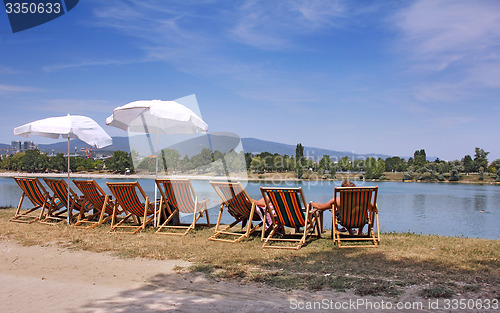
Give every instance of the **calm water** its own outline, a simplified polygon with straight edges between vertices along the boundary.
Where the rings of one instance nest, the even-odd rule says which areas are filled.
[[[492,239],[500,239],[500,232],[497,225],[500,220],[500,185],[476,185],[460,184],[379,182],[379,192],[378,201],[381,232],[411,232],[421,234],[433,234],[438,235],[472,237]],[[257,183],[248,183],[246,188],[251,197],[257,199],[261,198],[259,186],[269,186],[302,187],[307,201],[325,202],[332,198],[334,183],[330,182],[288,182],[283,184]],[[209,199],[211,222],[215,224],[220,205],[219,199],[207,181],[198,181],[192,180],[192,184],[199,198]],[[21,193],[20,189],[12,178],[0,178],[0,205],[17,206]],[[154,180],[143,179],[139,182],[149,197],[154,197]],[[96,179],[105,191],[109,192],[105,184],[106,181],[124,181],[116,179]],[[325,228],[331,228],[331,213],[327,212],[325,216]],[[230,222],[232,218],[228,215],[223,218],[223,222]],[[28,207],[30,201],[26,200],[22,207]],[[365,187],[374,183],[365,183]],[[77,189],[72,185],[73,191]]]

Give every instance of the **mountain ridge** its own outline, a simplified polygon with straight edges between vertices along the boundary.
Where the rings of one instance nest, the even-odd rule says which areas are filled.
[[[241,138],[243,150],[248,153],[258,154],[264,152],[268,152],[272,154],[277,153],[283,155],[287,154],[291,156],[295,154],[296,145],[287,144],[271,141],[254,138]],[[304,146],[304,156],[318,160],[324,155],[340,159],[342,157],[347,156],[351,158],[362,157],[360,158],[372,157],[385,159],[392,156],[378,153],[368,153],[360,154],[352,152],[335,150],[308,146]],[[120,150],[130,152],[128,137],[118,137],[113,137],[113,145],[100,149],[94,149],[95,152],[99,154],[112,153],[113,151]],[[39,150],[45,153],[67,153],[67,141],[54,142],[56,143],[38,145]],[[91,147],[89,145],[80,140],[70,140],[70,154],[75,153],[75,147],[78,152],[79,150]],[[5,149],[11,148],[8,144],[0,144],[0,149],[4,149],[1,153],[5,153]]]

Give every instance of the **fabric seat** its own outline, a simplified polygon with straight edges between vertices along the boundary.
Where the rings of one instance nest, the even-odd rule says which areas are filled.
[[[165,221],[161,224],[156,232],[157,234],[176,235],[187,235],[191,230],[195,229],[196,222],[205,214],[207,222],[204,226],[210,226],[210,223],[207,208],[208,210],[208,200],[199,201],[196,195],[189,179],[156,179],[155,182],[161,194],[160,205],[161,214]],[[192,223],[188,224],[181,223],[179,213],[193,214],[193,218]],[[171,221],[176,222],[175,225],[168,225]],[[183,232],[175,232],[175,230],[186,230]]]
[[[84,200],[92,204],[95,210],[95,212],[87,217],[79,215],[78,220],[72,226],[80,228],[88,229],[96,227],[110,220],[113,215],[114,201],[112,200],[112,196],[106,194],[95,180],[73,180],[73,182],[78,189],[82,192]],[[121,215],[121,212],[117,213]]]
[[[332,206],[333,219],[332,236],[334,241],[340,248],[353,247],[375,247],[379,245],[380,238],[377,198],[378,190],[378,186],[373,187],[335,187],[334,192],[334,202]],[[359,234],[343,234],[339,231],[340,225],[349,229],[356,228],[360,229]],[[344,243],[357,241],[369,241],[372,245],[342,245]],[[363,235],[361,232],[365,225],[368,225],[367,235]],[[374,229],[376,227],[376,234]]]
[[[243,187],[240,182],[215,182],[211,181],[210,183],[222,201],[214,235],[213,235],[208,239],[234,243],[235,243],[247,238],[261,226],[263,225],[262,220],[258,214],[256,214],[256,206],[254,202]],[[220,229],[220,222],[225,207],[229,214],[234,217],[235,221],[222,229]],[[242,228],[246,226],[245,232],[241,233],[230,232],[229,230],[240,222],[242,223]],[[236,236],[236,238],[232,240],[220,238],[222,235],[229,236]],[[253,221],[258,221],[257,225],[253,227]]]
[[[150,201],[149,200],[139,183],[137,182],[118,182],[114,183],[108,182],[106,183],[112,194],[115,199],[113,210],[111,228],[108,233],[120,233],[135,234],[140,231],[145,229],[147,225],[153,221],[155,212],[154,209],[154,202]],[[120,222],[116,223],[118,217],[121,213],[125,213],[125,217]],[[124,223],[132,218],[135,221],[133,225],[126,224]],[[144,201],[140,201],[137,191],[141,195]],[[132,230],[125,231],[130,228]]]
[[[312,235],[319,236],[319,231],[318,216],[317,212],[310,204],[306,204],[303,192],[301,187],[297,188],[272,188],[260,187],[261,191],[265,201],[267,213],[271,215],[273,219],[273,224],[270,233],[264,240],[263,248],[299,249],[305,244],[307,237]],[[284,226],[295,230],[295,235],[286,235],[285,228],[279,239],[277,234]],[[284,243],[297,243],[297,246],[283,245],[271,245],[273,241]],[[303,228],[302,232],[299,228]]]
[[[54,179],[44,178],[45,182],[53,192],[52,202],[55,203],[55,198],[62,204],[58,206],[51,205],[44,219],[39,222],[52,225],[68,220],[68,214],[70,222],[73,220],[73,211],[77,211],[80,217],[94,208],[92,204],[79,197],[70,187],[69,190],[69,204],[68,201],[68,185],[64,179]]]
[[[45,210],[51,206],[52,202],[52,198],[38,179],[39,178],[18,177],[14,177],[14,179],[22,191],[21,197],[14,216],[8,221],[22,223],[32,223],[43,219]],[[33,207],[25,210],[21,209],[25,196],[29,199],[33,205]],[[55,206],[60,206],[59,201]],[[40,209],[39,213],[35,212]]]

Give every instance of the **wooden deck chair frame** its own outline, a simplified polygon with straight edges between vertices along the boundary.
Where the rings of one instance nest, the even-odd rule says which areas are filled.
[[[83,198],[94,206],[95,210],[93,214],[87,216],[79,215],[77,221],[71,226],[79,228],[88,229],[94,228],[112,219],[114,206],[114,201],[111,196],[105,193],[95,180],[73,180],[73,182],[83,195]]]
[[[69,198],[70,203],[67,203],[68,199],[67,195],[68,191],[68,185],[64,179],[60,179],[44,178],[44,180],[47,185],[53,192],[52,203],[56,203],[56,199],[61,205],[58,206],[54,205],[49,206],[48,211],[44,218],[40,223],[53,225],[67,221],[67,215],[69,214],[70,223],[73,219],[73,211],[76,210],[80,216],[94,208],[91,204],[84,202],[83,198],[78,196],[70,187],[69,190],[70,197]]]
[[[377,200],[378,186],[373,187],[334,187],[334,201],[332,207],[332,213],[333,217],[332,226],[332,235],[334,243],[340,248],[377,247],[380,241],[380,236],[378,210]],[[367,235],[360,234],[354,235],[343,234],[339,231],[340,225],[346,228],[362,228],[368,224]],[[369,241],[371,245],[342,245],[344,243],[357,241]]]
[[[214,235],[209,238],[211,240],[236,243],[248,237],[260,227],[264,224],[263,223],[260,217],[256,212],[256,207],[255,203],[243,187],[240,182],[215,182],[211,181],[210,184],[219,196],[222,202],[221,204]],[[225,207],[229,213],[235,218],[235,221],[221,229],[220,228],[221,218]],[[230,232],[229,229],[241,222],[243,227],[245,220],[247,223],[246,230],[242,233]],[[237,237],[233,240],[219,238],[222,235],[235,236]],[[253,226],[253,221],[258,221],[259,223],[255,226]]]
[[[160,192],[160,209],[161,214],[165,220],[158,228],[156,232],[158,234],[171,235],[179,235],[186,236],[191,230],[195,229],[196,223],[205,213],[207,222],[204,226],[210,226],[208,211],[208,200],[206,199],[199,202],[189,179],[155,179],[155,182]],[[186,213],[193,214],[193,220],[191,224],[186,224],[180,223],[179,213]],[[168,225],[175,217],[179,222],[175,225]],[[180,230],[186,229],[184,232],[173,232],[168,230]]]
[[[264,240],[263,248],[293,249],[298,250],[305,244],[308,236],[319,236],[318,221],[318,215],[316,210],[312,208],[311,204],[306,204],[305,198],[301,187],[297,188],[275,188],[261,187],[261,192],[266,204],[266,208],[267,214],[270,214],[273,220],[273,224],[270,233]],[[283,238],[273,238],[281,224],[284,233],[286,227],[295,229],[300,238],[285,238],[289,236],[283,234]],[[272,241],[281,242],[296,242],[297,246],[270,245]],[[299,229],[304,227],[301,235]],[[264,227],[261,234],[264,238]]]
[[[146,228],[146,226],[153,222],[154,216],[154,204],[145,193],[139,183],[136,181],[134,182],[108,182],[106,183],[112,194],[115,199],[113,208],[113,212],[111,220],[111,227],[108,233],[116,233],[135,234]],[[124,223],[131,218],[134,220],[135,225],[129,225]],[[118,216],[122,213],[126,214],[121,221],[117,222]],[[142,203],[137,194],[138,190],[144,200]]]
[[[45,210],[51,205],[51,198],[49,194],[41,183],[38,178],[20,177],[14,177],[16,182],[23,192],[19,202],[14,216],[8,221],[22,223],[32,223],[43,219]],[[24,210],[21,207],[26,196],[34,206],[33,208]],[[35,212],[40,209],[39,213]]]

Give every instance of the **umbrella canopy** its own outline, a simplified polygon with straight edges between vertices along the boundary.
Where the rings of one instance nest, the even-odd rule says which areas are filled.
[[[37,135],[54,139],[61,137],[69,139],[79,139],[92,146],[99,148],[101,148],[112,144],[112,139],[95,121],[88,117],[68,114],[67,116],[47,118],[29,123],[15,128],[13,134],[27,137],[30,135]]]
[[[68,174],[67,181],[68,189],[70,185],[70,159],[69,155],[70,143],[70,139],[79,139],[92,146],[99,148],[101,148],[112,144],[112,139],[95,121],[88,117],[75,115],[73,116],[68,114],[67,116],[47,118],[29,123],[15,128],[13,134],[25,137],[32,135],[37,135],[54,139],[56,139],[60,137],[67,138],[68,142],[67,165],[67,170]],[[68,225],[70,221],[70,208],[68,208]],[[69,196],[70,192],[68,191],[68,196],[67,203],[69,203]]]
[[[124,130],[128,130],[133,132],[152,133],[181,134],[194,134],[200,132],[206,132],[209,126],[197,115],[192,110],[177,102],[173,101],[151,100],[141,100],[132,102],[114,109],[113,114],[106,119],[106,124],[117,127]]]

